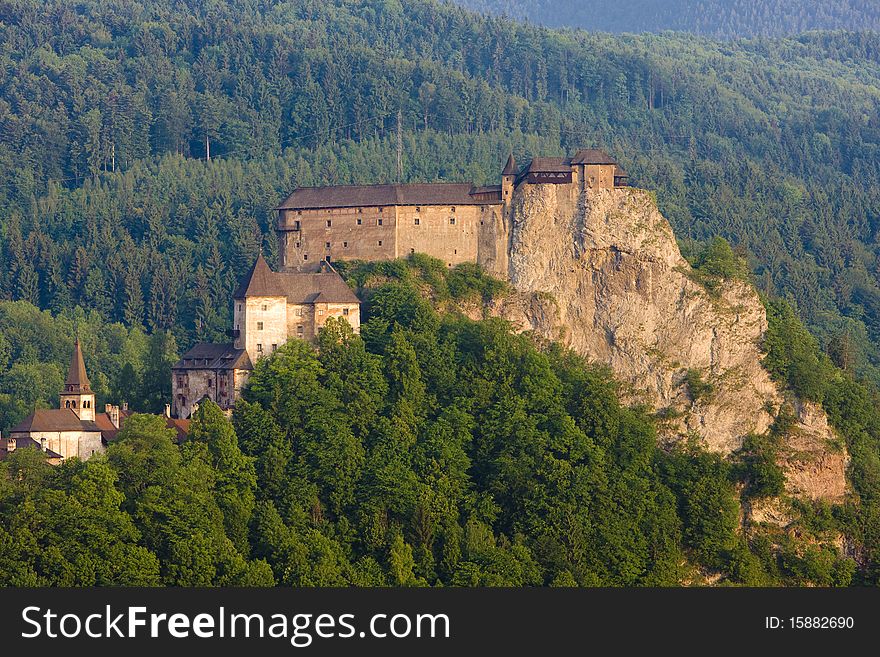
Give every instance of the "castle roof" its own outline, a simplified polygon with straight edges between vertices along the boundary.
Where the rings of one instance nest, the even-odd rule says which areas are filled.
[[[571,164],[604,165],[613,164],[617,164],[616,160],[609,155],[604,150],[598,149],[582,149],[577,151],[571,159]]]
[[[72,392],[90,392],[90,382],[87,376],[79,340],[78,337],[76,340],[69,370],[65,384],[65,391]]]
[[[236,349],[232,343],[221,344],[211,343],[199,343],[194,346],[182,356],[172,369],[177,370],[228,370],[232,369],[251,370],[253,366],[247,353],[244,349]]]
[[[61,409],[40,409],[35,411],[19,424],[10,430],[10,434],[21,433],[48,432],[101,432],[96,422],[81,420],[73,410],[66,408]]]
[[[517,169],[516,162],[514,157],[511,153],[503,170],[501,175],[514,175],[517,173]]]
[[[545,172],[564,173],[571,172],[571,159],[562,157],[534,157],[531,161],[525,173],[534,172]]]
[[[331,268],[324,271],[312,273],[280,273],[272,272],[261,254],[254,266],[233,295],[234,299],[243,299],[249,297],[286,297],[289,304],[338,303],[359,303],[358,298],[337,272]]]
[[[16,439],[16,450],[31,448],[41,450],[42,447],[40,443],[29,437],[17,437]],[[11,452],[9,452],[7,443],[4,439],[0,448],[0,461],[5,460]],[[44,453],[47,459],[59,459],[63,458],[63,456],[52,450],[46,449]]]
[[[414,183],[406,184],[351,185],[345,186],[311,187],[303,187],[296,190],[276,209],[280,210],[293,209],[316,209],[377,206],[460,205],[484,205],[484,201],[474,198],[473,193],[474,187],[472,183]]]
[[[286,296],[276,284],[275,274],[271,270],[263,257],[261,252],[247,275],[242,280],[239,286],[232,296],[236,299],[243,298],[249,296]]]

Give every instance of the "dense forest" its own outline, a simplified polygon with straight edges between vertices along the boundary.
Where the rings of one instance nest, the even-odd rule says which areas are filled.
[[[358,337],[343,320],[330,320],[317,347],[295,339],[259,363],[231,421],[211,402],[199,406],[187,441],[178,447],[160,416],[134,415],[102,458],[48,467],[35,449],[15,450],[0,468],[0,585],[90,586],[94,585],[479,586],[664,586],[704,582],[712,574],[723,583],[758,585],[787,584],[838,586],[877,579],[873,563],[877,524],[864,521],[863,509],[806,508],[795,532],[767,529],[740,534],[738,487],[745,483],[750,497],[765,495],[767,463],[747,455],[733,464],[688,445],[667,453],[657,448],[652,419],[643,412],[620,407],[610,374],[551,344],[541,349],[500,320],[473,321],[443,309],[451,302],[478,301],[503,291],[504,285],[465,265],[450,272],[441,262],[419,256],[410,260],[348,268],[346,275],[364,294],[367,319]],[[773,342],[779,367],[797,362],[803,348],[783,326]],[[858,571],[855,559],[838,555],[833,538],[845,528],[870,564]],[[869,442],[878,436],[877,410],[864,408],[874,424],[862,429]]]
[[[460,8],[427,1],[241,2],[43,2],[20,0],[0,5],[0,297],[58,311],[76,304],[129,327],[173,331],[181,348],[221,334],[229,318],[229,293],[260,247],[273,254],[271,208],[296,185],[392,180],[397,110],[404,126],[405,180],[495,180],[508,150],[522,158],[599,144],[617,156],[639,186],[657,190],[661,207],[684,242],[723,235],[749,255],[761,290],[788,298],[824,345],[840,339],[852,344],[854,370],[879,380],[880,296],[877,225],[880,208],[880,36],[868,34],[825,33],[774,41],[719,43],[688,36],[611,37],[577,32],[562,33],[471,14]]]
[[[625,2],[598,0],[586,3],[575,0],[453,0],[464,7],[557,27],[573,27],[618,33],[660,32],[670,30],[692,33],[720,38],[793,35],[814,30],[880,30],[880,6],[873,0],[632,0]]]
[[[235,283],[261,251],[275,258],[272,206],[298,185],[389,181],[395,177],[396,117],[402,116],[405,180],[495,180],[509,151],[521,159],[599,145],[617,156],[638,186],[654,190],[688,257],[705,266],[702,245],[718,234],[731,241],[769,305],[768,368],[781,383],[824,406],[850,447],[855,501],[839,507],[802,505],[796,529],[802,543],[768,529],[748,536],[737,532],[739,496],[778,495],[781,479],[768,453],[787,428],[784,416],[764,442],[754,439],[730,464],[687,445],[669,454],[656,449],[650,416],[618,405],[610,376],[553,347],[539,348],[495,322],[472,322],[424,301],[425,284],[437,299],[492,293],[497,285],[471,270],[439,273],[426,262],[345,271],[368,300],[362,336],[326,331],[319,351],[293,343],[261,363],[231,425],[210,405],[203,406],[188,443],[177,447],[159,421],[144,414],[131,421],[104,459],[49,469],[25,449],[5,460],[0,485],[0,576],[5,584],[668,584],[698,582],[709,572],[730,583],[835,585],[878,582],[880,557],[880,341],[880,35],[869,33],[816,33],[788,39],[721,42],[685,35],[608,36],[528,26],[428,0],[190,1],[0,1],[0,428],[7,429],[35,406],[54,403],[76,332],[80,335],[99,402],[124,400],[140,411],[159,412],[168,396],[170,363],[196,340],[225,340]],[[843,531],[852,549],[842,558],[832,542]]]

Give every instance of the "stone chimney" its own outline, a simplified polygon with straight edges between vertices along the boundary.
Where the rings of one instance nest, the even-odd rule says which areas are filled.
[[[120,429],[120,410],[119,406],[109,404],[105,404],[105,411],[110,420],[112,424],[116,429]]]
[[[16,438],[10,436],[6,438],[6,449],[7,453],[15,451],[17,445]]]
[[[164,414],[166,418],[170,418],[171,416],[171,405],[169,404],[165,404],[165,407]]]
[[[41,451],[46,452],[48,448],[48,442],[47,438],[43,437],[42,437],[40,441],[40,447]]]
[[[122,404],[122,411],[128,411],[128,403],[125,401],[123,401]]]

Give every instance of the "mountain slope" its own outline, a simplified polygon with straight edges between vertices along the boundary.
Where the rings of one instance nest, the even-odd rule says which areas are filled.
[[[537,295],[500,303],[495,312],[550,339],[558,339],[591,361],[609,365],[617,377],[627,385],[623,395],[632,403],[646,403],[660,417],[661,437],[675,442],[689,435],[712,451],[729,455],[741,449],[749,436],[768,434],[786,413],[795,413],[795,420],[779,444],[779,460],[784,466],[788,493],[808,498],[842,502],[847,488],[845,472],[849,459],[821,408],[785,394],[762,365],[768,323],[765,309],[752,285],[715,276],[700,279],[678,250],[672,230],[647,192],[636,190],[599,190],[575,199],[564,185],[520,186],[512,198],[509,264],[506,276],[517,290]]]
[[[393,179],[395,114],[402,108],[406,180],[495,180],[509,149],[521,156],[558,153],[581,146],[604,145],[627,167],[637,185],[658,191],[660,206],[684,244],[720,234],[749,252],[762,290],[789,297],[825,344],[849,343],[847,366],[871,375],[880,359],[880,297],[878,248],[880,116],[878,37],[870,35],[819,34],[779,41],[721,44],[686,36],[613,37],[555,32],[479,16],[428,1],[213,3],[162,0],[70,3],[21,1],[2,8],[0,67],[0,296],[56,309],[79,303],[128,324],[174,329],[182,346],[223,333],[232,283],[252,259],[261,240],[271,249],[269,209],[296,185]]]
[[[632,0],[624,3],[605,0],[583,3],[572,0],[455,0],[460,4],[469,8],[519,19],[525,19],[555,27],[574,27],[619,33],[658,32],[673,30],[724,38],[739,37],[791,35],[813,30],[880,30],[880,6],[871,0]]]

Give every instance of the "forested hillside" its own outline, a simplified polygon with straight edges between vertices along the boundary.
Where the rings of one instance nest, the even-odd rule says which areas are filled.
[[[793,35],[812,30],[880,30],[880,6],[873,0],[632,0],[623,3],[610,0],[596,0],[588,3],[575,0],[453,0],[459,4],[474,9],[556,27],[573,27],[618,33],[658,32],[672,30],[724,38],[737,37]]]
[[[509,149],[520,158],[598,144],[607,148],[630,170],[634,184],[657,190],[661,207],[685,242],[720,234],[749,253],[761,290],[788,297],[825,345],[844,344],[845,365],[872,376],[880,355],[880,298],[877,221],[880,210],[880,37],[867,34],[816,34],[788,40],[722,44],[687,36],[613,37],[547,30],[469,14],[463,9],[426,1],[173,2],[169,0],[78,2],[19,0],[0,4],[0,298],[26,300],[57,311],[77,304],[131,327],[173,330],[181,347],[220,335],[228,323],[230,289],[261,247],[272,253],[270,208],[296,185],[388,180],[394,176],[393,132],[398,110],[403,114],[406,180],[495,180]]]
[[[869,497],[861,508],[806,507],[790,532],[771,525],[739,533],[739,487],[752,499],[774,493],[767,485],[774,468],[755,450],[734,464],[694,448],[660,451],[650,416],[621,406],[611,376],[553,345],[540,349],[500,320],[473,321],[435,308],[498,294],[504,286],[465,264],[450,272],[442,262],[419,258],[347,269],[346,275],[362,289],[367,320],[359,337],[342,320],[329,320],[318,347],[294,339],[258,364],[230,423],[210,401],[199,407],[184,445],[176,446],[163,418],[139,414],[129,418],[104,458],[49,467],[34,449],[18,449],[0,464],[0,586],[203,585],[364,586],[585,586],[674,585],[712,581],[755,585],[806,584],[833,586],[876,581],[876,513]],[[868,450],[879,435],[869,406],[849,420]],[[783,347],[803,359],[804,347],[783,330],[777,334],[777,365],[792,365]],[[859,560],[840,555],[834,542],[842,529],[854,540]],[[870,464],[861,474],[877,481]]]

